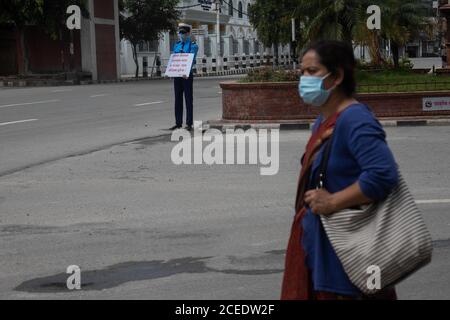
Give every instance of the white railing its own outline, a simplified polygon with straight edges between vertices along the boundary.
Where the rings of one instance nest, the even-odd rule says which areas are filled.
[[[269,55],[256,53],[248,55],[242,54],[238,54],[220,57],[218,62],[215,57],[209,57],[205,56],[196,58],[196,63],[193,68],[195,74],[199,75],[203,75],[220,72],[221,73],[245,73],[245,71],[266,66],[272,66],[276,63],[273,55]],[[148,63],[147,72],[149,77],[164,75],[169,59],[167,58],[162,58],[158,55],[156,59],[153,59],[154,55],[148,57],[149,65]],[[279,67],[292,68],[293,64],[292,58],[288,55],[280,54],[278,58],[278,63]],[[143,69],[140,73],[144,71]]]

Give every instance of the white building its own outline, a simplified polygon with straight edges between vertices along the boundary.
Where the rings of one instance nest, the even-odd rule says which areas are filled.
[[[274,50],[266,48],[258,41],[256,32],[250,24],[247,13],[249,5],[255,0],[222,0],[220,18],[220,49],[219,64],[222,70],[225,64],[229,69],[236,69],[236,56],[238,60],[238,68],[249,67],[251,62],[256,61],[258,55],[262,58],[264,54],[271,54]],[[181,10],[182,14],[180,21],[190,24],[193,28],[192,32],[199,47],[197,58],[197,67],[199,73],[204,67],[209,71],[214,67],[213,60],[217,55],[216,14],[213,3],[210,10],[204,10],[200,4],[206,1],[196,0],[181,0],[178,7],[188,7]],[[160,40],[154,43],[142,43],[138,50],[138,55],[140,75],[142,75],[143,58],[148,60],[149,74],[156,69],[156,54],[160,57],[163,71],[174,45],[178,38],[177,34],[166,32],[161,35]],[[121,68],[122,75],[135,75],[135,65],[133,59],[131,46],[127,41],[121,40]],[[290,51],[290,45],[279,47],[279,53],[286,61]]]

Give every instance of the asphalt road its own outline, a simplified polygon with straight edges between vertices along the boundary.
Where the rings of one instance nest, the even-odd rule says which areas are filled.
[[[79,87],[0,90],[0,123],[31,119],[39,120],[0,126],[1,173],[0,188],[0,299],[279,299],[284,254],[293,214],[293,203],[301,153],[309,136],[307,131],[283,131],[280,135],[280,165],[278,175],[261,177],[259,165],[174,165],[171,160],[171,152],[175,144],[166,137],[149,138],[126,143],[120,142],[165,133],[162,129],[171,125],[172,106],[170,82],[148,82],[116,85]],[[450,126],[386,128],[390,144],[405,178],[421,208],[433,237],[435,249],[432,263],[400,284],[398,290],[400,299],[450,299],[450,166],[448,159],[450,152]],[[217,118],[220,113],[219,80],[203,79],[197,81],[195,119]],[[78,265],[81,269],[82,290],[67,291],[65,269],[70,265]],[[33,101],[47,101],[53,97],[62,101],[23,106],[2,106]],[[145,105],[143,110],[133,105],[164,100],[161,104]],[[109,95],[90,98],[101,93]],[[50,92],[64,89],[72,91]]]
[[[32,165],[86,152],[121,142],[166,133],[160,130],[174,126],[174,110],[173,85],[170,80],[100,85],[14,89],[0,88],[0,176]],[[194,80],[194,116],[196,120],[218,119],[221,115],[221,106],[219,82],[225,79],[221,78],[202,78]]]

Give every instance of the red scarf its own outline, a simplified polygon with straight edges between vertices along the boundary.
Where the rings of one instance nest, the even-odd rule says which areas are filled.
[[[306,300],[313,299],[313,292],[308,270],[305,263],[305,253],[301,244],[303,232],[302,225],[302,220],[306,212],[303,199],[309,176],[312,164],[322,143],[331,136],[338,117],[340,112],[331,116],[323,123],[319,127],[311,136],[307,145],[303,159],[301,172],[299,177],[298,184],[295,208],[296,212],[292,226],[291,233],[286,253],[285,264],[285,269],[282,287],[281,300]]]

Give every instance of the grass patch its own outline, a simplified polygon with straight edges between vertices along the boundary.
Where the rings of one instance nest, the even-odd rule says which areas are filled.
[[[410,71],[406,71],[398,70],[400,71],[387,70],[385,71],[376,72],[364,71],[357,71],[356,75],[358,87],[358,92],[364,93],[379,92],[404,92],[427,91],[433,91],[450,90],[450,78],[446,76],[439,76],[432,74],[417,74]]]

